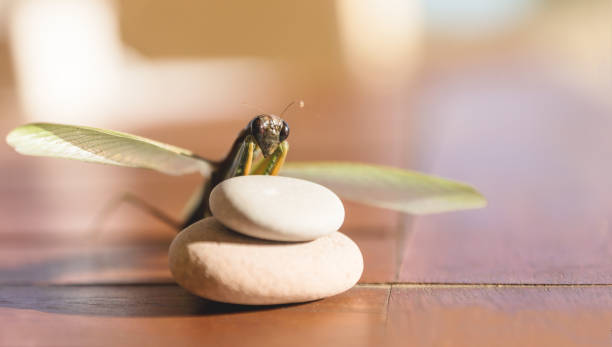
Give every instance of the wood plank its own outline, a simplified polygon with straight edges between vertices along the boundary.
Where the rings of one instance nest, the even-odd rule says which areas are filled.
[[[164,345],[172,342],[186,345],[209,344],[262,346],[291,344],[298,346],[316,345],[363,346],[385,344],[391,346],[419,345],[444,346],[450,344],[458,346],[549,346],[607,346],[611,338],[609,325],[612,320],[612,287],[594,286],[543,287],[409,286],[395,285],[389,297],[389,286],[360,286],[340,295],[311,303],[270,307],[253,307],[215,303],[190,295],[176,285],[105,286],[3,286],[0,290],[0,345],[37,345],[43,343],[62,345]]]
[[[285,346],[288,342],[293,346],[306,346],[330,344],[341,346],[367,346],[379,343],[383,340],[388,288],[359,287],[337,296],[307,304],[260,307],[254,307],[216,303],[192,296],[176,285],[127,286],[52,286],[48,287],[8,286],[0,288],[0,346],[49,344],[67,346],[131,346],[136,345],[159,346],[168,345],[193,346],[212,345],[235,346]]]
[[[444,77],[432,77],[426,81],[418,113],[428,116],[418,117],[414,141],[416,167],[433,173],[470,182],[480,189],[489,200],[489,206],[483,210],[416,218],[413,225],[412,234],[406,245],[400,280],[406,282],[499,283],[612,283],[612,232],[610,228],[612,197],[612,137],[608,134],[612,127],[611,108],[598,104],[552,79],[545,70],[535,71],[530,63],[510,60],[475,66],[457,72],[445,70]]]
[[[612,287],[485,287],[435,286],[411,287],[393,286],[389,306],[388,330],[389,336],[397,346],[472,346],[609,346],[612,340]]]

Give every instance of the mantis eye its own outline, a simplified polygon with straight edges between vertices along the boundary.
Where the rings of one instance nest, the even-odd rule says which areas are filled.
[[[257,134],[262,132],[261,125],[261,121],[260,116],[256,116],[256,117],[252,119],[249,125],[251,133],[254,137]]]
[[[288,138],[290,130],[288,125],[287,122],[283,121],[283,125],[280,132],[279,137],[279,141],[282,142]]]

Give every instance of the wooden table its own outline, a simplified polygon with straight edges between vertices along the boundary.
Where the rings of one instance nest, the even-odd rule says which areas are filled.
[[[490,201],[487,209],[416,218],[347,203],[347,219],[343,230],[362,248],[366,272],[354,288],[337,296],[309,303],[267,307],[252,307],[215,303],[191,295],[174,283],[167,268],[167,248],[173,233],[130,208],[114,218],[103,237],[91,239],[84,223],[118,188],[129,189],[175,213],[198,179],[194,177],[179,180],[145,172],[20,157],[3,148],[2,229],[0,236],[0,346],[46,345],[73,346],[111,345],[330,346],[424,345],[447,346],[609,346],[612,342],[612,233],[610,229],[612,198],[612,121],[608,108],[600,108],[568,91],[546,83],[521,69],[506,72],[505,88],[489,88],[503,77],[479,70],[438,80],[434,77],[424,82],[410,113],[369,118],[382,105],[344,105],[342,111],[322,107],[321,114],[335,114],[323,131],[306,118],[293,119],[291,159],[349,159],[399,165],[467,181],[477,186]],[[221,155],[244,120],[206,124],[207,134],[199,124],[140,130],[141,134],[196,149],[210,145],[213,155]],[[341,131],[343,124],[351,124],[346,134]]]

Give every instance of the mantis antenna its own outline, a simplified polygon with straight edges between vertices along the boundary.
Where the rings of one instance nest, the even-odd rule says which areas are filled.
[[[283,116],[285,112],[289,110],[296,102],[297,101],[291,101],[280,114],[281,118]],[[304,101],[302,100],[300,100],[298,104],[298,105],[300,108],[304,108]]]
[[[297,101],[293,101],[289,103],[281,113],[280,116],[283,116],[285,112],[291,108],[296,102]],[[298,104],[300,108],[304,108],[304,101],[302,100],[300,100]]]
[[[260,112],[262,114],[267,114],[261,108],[250,104],[245,102],[241,102],[241,105],[246,106],[250,108]],[[286,106],[280,114],[279,116],[283,116],[285,112],[289,110],[296,102],[297,101],[292,101]],[[301,100],[299,102],[299,106],[300,108],[304,108],[304,102],[305,101]]]
[[[295,101],[293,101],[289,103],[280,114],[281,118],[285,112],[292,106],[295,104]]]

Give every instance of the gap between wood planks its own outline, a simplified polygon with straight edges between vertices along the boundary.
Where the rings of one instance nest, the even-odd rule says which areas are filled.
[[[585,287],[612,287],[612,283],[461,283],[425,282],[421,283],[411,282],[374,282],[370,283],[358,283],[353,287],[360,288],[389,288],[393,287],[402,288],[527,288],[550,287],[574,287],[578,288]],[[0,283],[1,287],[18,287],[37,286],[60,287],[108,287],[117,286],[122,287],[163,286],[179,286],[174,282],[169,282],[162,281],[158,282],[113,282],[91,283],[57,283],[35,282],[26,282]]]
[[[540,287],[612,287],[612,283],[434,283],[436,282],[428,283],[396,282],[385,282],[381,283],[359,283],[354,286],[357,287],[365,288],[370,287],[376,287],[385,288],[389,287],[408,288],[519,288],[523,287],[527,288]]]

